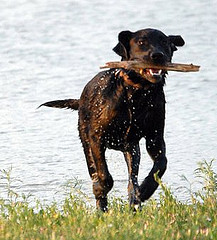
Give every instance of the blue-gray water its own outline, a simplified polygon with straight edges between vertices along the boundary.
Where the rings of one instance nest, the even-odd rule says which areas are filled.
[[[84,86],[99,70],[99,66],[108,61],[120,59],[111,49],[116,45],[118,33],[123,30],[135,31],[144,28],[150,27],[159,29],[168,34],[181,34],[187,44],[174,54],[174,62],[192,63],[201,65],[201,71],[197,73],[170,73],[167,79],[167,84],[165,88],[167,103],[167,107],[165,137],[167,145],[168,168],[163,180],[170,185],[180,199],[187,199],[187,193],[183,186],[187,186],[180,176],[184,174],[189,180],[193,182],[193,174],[198,162],[204,159],[209,160],[217,157],[217,109],[216,105],[217,99],[217,49],[217,17],[216,0],[180,1],[168,0],[164,1],[158,0],[147,1],[135,0],[130,1],[68,0],[0,0],[0,99],[1,103],[0,114],[0,169],[8,169],[12,166],[13,189],[20,193],[30,193],[43,200],[62,199],[63,187],[70,179],[76,178],[83,181],[83,189],[92,197],[91,183],[89,178],[82,148],[78,135],[77,126],[77,112],[47,108],[35,109],[42,103],[50,100],[79,97]],[[109,168],[115,180],[114,190],[116,195],[127,195],[127,169],[121,153],[113,151],[107,151],[107,156]],[[140,180],[146,176],[152,165],[151,161],[146,153],[144,141],[141,141],[142,157],[140,172]],[[0,193],[2,197],[5,192],[5,180],[1,173],[0,184]]]

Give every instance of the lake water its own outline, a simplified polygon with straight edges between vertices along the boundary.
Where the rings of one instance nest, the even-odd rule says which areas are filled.
[[[165,88],[167,103],[165,138],[167,146],[168,168],[163,179],[173,190],[179,199],[184,200],[188,198],[187,190],[183,187],[189,186],[180,177],[184,174],[191,182],[195,180],[193,175],[198,162],[204,159],[209,160],[217,157],[217,76],[217,17],[216,0],[180,1],[168,0],[164,1],[158,0],[147,1],[135,0],[131,1],[67,0],[0,0],[0,98],[1,102],[0,115],[0,169],[9,170],[12,166],[12,189],[19,193],[30,194],[45,201],[61,200],[64,192],[64,186],[68,181],[82,180],[82,189],[92,198],[92,189],[81,144],[78,136],[77,125],[78,118],[76,111],[42,108],[36,109],[41,103],[55,99],[78,98],[84,86],[99,70],[99,66],[108,61],[120,59],[111,49],[116,45],[118,33],[123,30],[135,31],[144,28],[150,27],[159,29],[168,34],[181,34],[187,43],[175,53],[173,62],[201,64],[201,71],[197,73],[170,73]],[[109,150],[106,155],[109,167],[115,181],[113,195],[127,197],[127,168],[121,153]],[[145,144],[142,139],[141,143],[142,157],[139,177],[140,181],[147,175],[151,167],[152,163],[145,150]],[[5,195],[6,181],[4,175],[0,172],[0,197]],[[216,161],[213,168],[217,170]],[[196,183],[193,190],[198,188]]]

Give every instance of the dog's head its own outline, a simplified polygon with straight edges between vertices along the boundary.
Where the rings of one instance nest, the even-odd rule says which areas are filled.
[[[118,38],[119,42],[113,49],[117,54],[121,56],[123,61],[134,60],[138,60],[143,61],[150,64],[159,65],[165,65],[166,63],[171,62],[174,50],[175,52],[179,46],[183,46],[185,43],[182,37],[178,35],[173,35],[167,36],[159,30],[153,29],[144,29],[136,32],[124,31],[120,32]],[[141,73],[142,77],[153,83],[156,83],[163,80],[166,72],[162,70],[150,69],[141,69]]]

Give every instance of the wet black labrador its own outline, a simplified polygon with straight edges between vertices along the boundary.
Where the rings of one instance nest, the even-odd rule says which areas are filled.
[[[164,174],[167,165],[166,150],[164,139],[165,109],[165,98],[163,88],[165,83],[166,71],[162,70],[146,69],[141,69],[139,74],[132,70],[118,69],[111,69],[98,73],[85,87],[79,99],[70,99],[48,102],[42,105],[61,108],[69,108],[78,110],[79,114],[79,132],[85,155],[90,176],[93,182],[93,192],[95,196],[97,207],[103,211],[107,211],[107,195],[113,186],[113,178],[109,172],[105,157],[105,152],[107,148],[118,150],[123,152],[128,167],[129,177],[128,192],[130,205],[136,207],[149,198],[157,188],[158,184],[153,177],[156,172],[160,178]],[[173,52],[177,50],[176,46],[184,46],[184,41],[181,36],[167,36],[159,30],[153,29],[144,29],[136,32],[124,31],[120,32],[118,39],[119,41],[113,50],[125,60],[140,60],[157,65],[163,65],[171,61]],[[139,186],[138,175],[140,160],[140,153],[139,140],[144,137],[146,140],[146,147],[149,154],[153,161],[153,167],[148,175]]]

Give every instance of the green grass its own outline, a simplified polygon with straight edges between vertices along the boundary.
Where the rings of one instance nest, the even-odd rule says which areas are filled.
[[[53,203],[45,206],[38,201],[32,202],[25,195],[20,199],[15,193],[10,191],[10,178],[6,171],[4,171],[8,178],[8,199],[0,199],[0,239],[50,239],[48,240],[58,239],[62,240],[69,239],[84,240],[88,239],[107,240],[124,240],[151,239],[156,240],[169,239],[196,239],[217,239],[217,227],[216,223],[217,217],[217,178],[212,168],[213,160],[209,163],[205,161],[199,164],[196,174],[203,182],[203,188],[199,191],[195,193],[191,193],[191,203],[184,203],[177,200],[171,192],[161,181],[160,184],[162,189],[158,201],[151,199],[145,203],[142,210],[134,213],[128,208],[128,203],[119,199],[112,199],[109,204],[109,213],[103,213],[96,211],[94,207],[87,206],[84,195],[80,196],[75,194],[69,193],[62,204]]]

